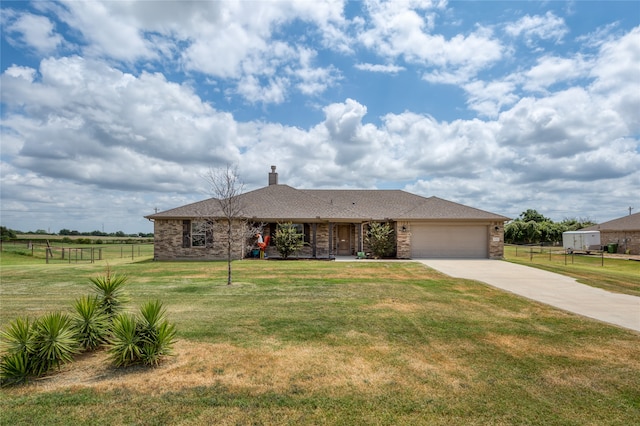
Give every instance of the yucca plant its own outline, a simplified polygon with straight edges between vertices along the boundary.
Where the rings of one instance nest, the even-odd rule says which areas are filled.
[[[10,324],[6,331],[0,332],[0,335],[4,349],[10,353],[27,353],[32,352],[34,347],[33,334],[33,328],[29,318],[17,318]]]
[[[126,285],[128,278],[126,275],[119,275],[116,273],[112,273],[110,268],[108,266],[105,275],[89,279],[98,295],[100,302],[100,307],[110,318],[114,318],[121,310],[124,303],[128,302],[128,299],[124,291],[124,286]]]
[[[140,307],[141,319],[139,326],[141,340],[143,343],[141,357],[141,361],[146,365],[157,365],[162,357],[167,355],[171,355],[176,332],[174,325],[169,323],[165,318],[166,312],[161,302],[157,301],[149,301]]]
[[[18,318],[10,324],[6,331],[0,333],[3,349],[6,353],[0,358],[0,384],[5,385],[16,384],[26,382],[33,373],[33,355],[35,348],[32,324],[28,318]]]
[[[74,306],[75,312],[72,318],[73,325],[76,331],[78,341],[84,350],[94,350],[105,342],[110,325],[110,321],[109,317],[100,306],[100,300],[98,296],[86,296],[76,299]]]
[[[140,337],[138,330],[138,322],[134,315],[122,313],[116,316],[113,320],[108,352],[111,360],[116,367],[126,366],[134,364],[140,361],[142,343]]]
[[[79,352],[79,344],[69,315],[59,312],[53,312],[40,317],[33,325],[33,330],[34,348],[33,352],[34,368],[34,372],[38,375],[43,374],[55,367],[59,367],[64,363],[72,361],[75,354]]]
[[[32,360],[30,355],[24,352],[19,352],[17,353],[8,353],[3,355],[0,359],[0,384],[3,386],[13,385],[26,382],[33,372],[32,369]]]
[[[109,349],[110,357],[115,366],[124,367],[135,364],[157,365],[164,356],[171,355],[176,332],[174,325],[169,323],[165,318],[166,312],[160,301],[151,301],[142,305],[140,309],[140,315],[136,316],[129,314],[120,314],[113,320],[111,335],[109,339]]]

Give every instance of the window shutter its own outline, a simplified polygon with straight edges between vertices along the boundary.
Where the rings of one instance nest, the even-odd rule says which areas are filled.
[[[205,232],[205,247],[210,248],[214,247],[213,246],[213,234],[214,222],[212,221],[207,221],[207,228]]]
[[[189,220],[183,220],[182,246],[183,248],[187,248],[191,247],[191,221]]]

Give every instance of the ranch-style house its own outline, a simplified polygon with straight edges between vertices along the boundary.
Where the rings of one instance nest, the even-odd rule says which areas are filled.
[[[304,236],[305,246],[293,256],[303,258],[331,259],[337,256],[351,256],[368,252],[366,235],[370,222],[384,222],[392,226],[395,243],[394,257],[402,259],[419,258],[503,258],[504,224],[509,218],[435,197],[427,198],[400,190],[324,190],[298,189],[279,183],[275,165],[271,167],[271,171],[268,175],[268,186],[239,195],[243,213],[234,222],[232,237],[232,258],[237,259],[254,256],[255,238],[247,232],[248,227],[262,226],[264,238],[271,237],[266,252],[267,257],[279,257],[273,244],[276,227],[280,223],[293,223]],[[227,258],[227,222],[218,199],[213,198],[150,215],[145,217],[154,222],[155,250],[155,260],[222,260]]]

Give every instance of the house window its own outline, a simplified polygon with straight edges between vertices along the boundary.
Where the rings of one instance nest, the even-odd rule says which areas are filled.
[[[311,243],[310,235],[311,237],[311,228],[310,224],[292,223],[292,226],[296,229],[296,233],[304,235],[303,241],[306,243]],[[269,223],[269,230],[273,230],[275,231],[280,224],[278,223]],[[275,245],[275,238],[272,238],[269,244],[273,246]]]
[[[304,236],[303,241],[306,243],[310,243],[310,228],[311,228],[309,224],[305,224],[295,223],[293,226],[298,234],[302,234]]]
[[[183,220],[183,248],[196,247],[213,247],[213,222],[206,220]]]

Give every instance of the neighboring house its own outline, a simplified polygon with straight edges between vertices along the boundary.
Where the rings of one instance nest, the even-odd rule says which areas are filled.
[[[636,213],[613,220],[581,229],[585,231],[600,231],[601,244],[604,246],[611,244],[618,244],[618,253],[624,253],[637,255],[640,254],[640,213]]]
[[[237,259],[250,256],[253,241],[246,231],[247,225],[264,225],[264,236],[271,235],[271,245],[267,250],[267,256],[277,257],[278,253],[273,246],[275,231],[278,223],[292,222],[304,234],[305,246],[295,257],[320,258],[332,258],[336,256],[351,256],[368,251],[365,237],[370,222],[387,222],[394,228],[395,248],[394,258],[503,258],[504,224],[509,218],[434,197],[426,198],[399,190],[320,190],[298,189],[278,183],[277,173],[272,165],[268,186],[240,195],[243,208],[243,217],[238,219],[234,227],[232,256]],[[154,222],[155,256],[156,260],[201,259],[227,259],[227,223],[217,199],[213,198],[144,217]]]

